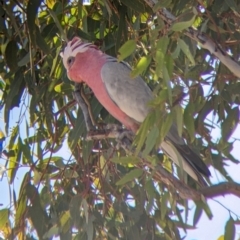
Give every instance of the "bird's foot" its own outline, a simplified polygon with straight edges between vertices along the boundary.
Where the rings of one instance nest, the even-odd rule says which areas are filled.
[[[125,148],[131,146],[133,141],[134,135],[134,134],[131,130],[123,129],[122,126],[115,124],[106,124],[108,125],[103,125],[97,129],[91,129],[91,131],[89,131],[86,137],[86,140],[98,140],[110,138],[114,138],[117,142],[116,148],[119,149],[121,147]]]
[[[116,139],[117,143],[116,148],[119,149],[121,148],[119,147],[126,146],[130,146],[132,144],[134,136],[134,134],[131,130],[123,129],[122,130],[119,134],[118,138]]]

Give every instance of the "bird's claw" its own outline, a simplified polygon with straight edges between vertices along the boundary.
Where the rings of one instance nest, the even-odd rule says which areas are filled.
[[[131,145],[134,137],[134,133],[131,130],[123,129],[121,133],[119,133],[119,135],[117,139],[116,138],[117,143],[116,148],[119,150],[121,146],[125,145],[129,145],[127,146]]]

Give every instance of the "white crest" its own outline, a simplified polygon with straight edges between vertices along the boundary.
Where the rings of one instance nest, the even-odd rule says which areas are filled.
[[[63,63],[66,69],[68,69],[67,61],[69,57],[74,57],[80,52],[85,52],[88,48],[88,46],[92,44],[88,43],[84,43],[80,38],[76,37],[75,37],[70,41],[68,42],[66,47],[65,47],[63,52],[60,53],[60,55],[63,59]]]

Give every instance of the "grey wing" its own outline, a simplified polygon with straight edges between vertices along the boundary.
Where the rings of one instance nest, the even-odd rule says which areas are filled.
[[[147,115],[149,111],[148,103],[153,97],[151,90],[140,76],[135,78],[134,79],[130,77],[131,69],[125,64],[114,61],[112,62],[106,62],[103,66],[101,72],[101,76],[104,83],[107,91],[113,101],[117,104],[119,108],[129,116],[138,122],[143,122]]]

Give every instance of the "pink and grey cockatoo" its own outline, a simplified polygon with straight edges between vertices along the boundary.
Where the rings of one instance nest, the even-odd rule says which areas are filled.
[[[148,102],[153,99],[153,95],[150,89],[141,77],[139,76],[133,79],[130,76],[131,70],[125,62],[118,62],[116,58],[110,56],[105,54],[94,45],[90,43],[84,43],[79,37],[74,37],[73,40],[68,42],[64,50],[61,55],[65,69],[66,68],[69,79],[75,82],[80,83],[84,82],[91,88],[96,97],[109,113],[119,121],[127,128],[135,132],[138,130],[140,123],[144,121],[150,110],[148,106]],[[208,177],[210,176],[210,171],[202,160],[185,142],[179,135],[176,126],[172,125],[169,132],[160,146],[160,147],[177,165],[182,167],[190,176],[202,185],[206,183],[203,176]]]

